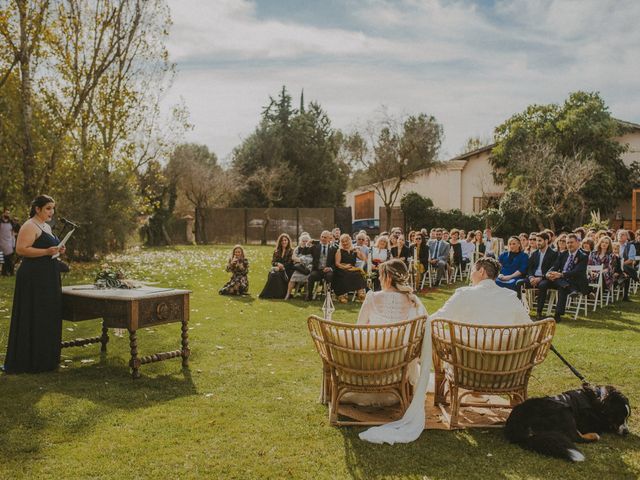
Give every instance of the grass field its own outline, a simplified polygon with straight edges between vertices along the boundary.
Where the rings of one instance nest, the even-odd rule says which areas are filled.
[[[251,297],[241,298],[220,297],[216,291],[229,277],[223,270],[230,248],[207,246],[132,251],[111,259],[124,265],[129,277],[192,290],[190,331],[191,357],[190,369],[183,372],[178,359],[142,366],[142,379],[131,381],[128,369],[128,339],[111,336],[108,355],[100,359],[99,344],[63,350],[63,368],[52,374],[0,376],[0,479],[82,479],[300,478],[327,479],[339,478],[492,479],[628,479],[640,477],[640,422],[635,414],[630,419],[632,433],[626,439],[607,434],[599,443],[582,446],[588,461],[576,465],[526,452],[506,443],[500,430],[477,430],[457,432],[427,431],[413,444],[389,446],[372,445],[358,440],[359,428],[330,428],[325,407],[317,403],[321,372],[319,359],[307,333],[306,316],[320,313],[320,302],[258,300],[266,275],[272,248],[249,247]],[[593,382],[618,385],[635,406],[640,400],[640,294],[634,303],[610,307],[578,320],[559,324],[554,345]],[[577,380],[552,354],[535,372],[530,384],[530,395],[555,394],[578,386]],[[179,323],[139,331],[138,340],[140,354],[178,348]],[[0,282],[0,362],[4,358],[14,281],[2,278]],[[64,339],[99,334],[99,320],[77,323],[63,322]],[[91,281],[98,264],[74,264],[64,280],[65,285]],[[421,297],[430,313],[436,310],[453,291],[450,287]],[[355,322],[359,304],[338,305],[334,319]]]

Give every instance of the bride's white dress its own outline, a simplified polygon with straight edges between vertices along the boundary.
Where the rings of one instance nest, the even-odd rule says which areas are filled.
[[[423,431],[425,423],[425,400],[430,374],[432,359],[432,351],[430,329],[431,325],[427,324],[421,352],[421,365],[410,372],[410,381],[414,382],[419,370],[419,375],[414,390],[414,398],[402,419],[380,426],[371,428],[361,433],[359,437],[363,440],[375,443],[407,443],[416,440]],[[412,303],[405,294],[397,292],[383,292],[369,292],[362,306],[358,319],[358,323],[382,324],[396,322],[414,318],[421,315],[427,315],[426,309],[416,296],[417,306]]]
[[[383,325],[409,320],[422,315],[427,315],[427,311],[417,296],[411,295],[416,304],[404,293],[393,291],[369,291],[363,303],[358,317],[357,324]],[[390,406],[399,402],[398,397],[390,393],[347,393],[341,400],[347,403],[352,403],[362,406]],[[409,382],[414,385],[418,382],[420,371],[419,361],[417,359],[409,365]]]

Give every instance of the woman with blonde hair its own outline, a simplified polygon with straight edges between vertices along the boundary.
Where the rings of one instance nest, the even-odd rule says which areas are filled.
[[[248,281],[248,277],[249,263],[245,256],[242,246],[237,245],[233,248],[232,253],[225,270],[233,275],[231,278],[219,291],[219,295],[242,295],[248,293],[249,284]]]
[[[426,316],[427,312],[423,304],[414,293],[410,283],[409,271],[403,261],[399,259],[392,259],[379,265],[380,279],[382,290],[377,292],[369,291],[360,310],[357,323],[369,325],[386,325],[413,319],[419,316]],[[399,402],[398,396],[385,392],[383,393],[348,393],[343,396],[343,401],[364,406],[390,406]],[[409,381],[413,386],[417,383],[420,373],[419,361],[417,359],[409,365]]]
[[[290,278],[286,295],[284,299],[288,300],[297,284],[306,284],[311,270],[313,261],[312,244],[310,235],[306,232],[303,232],[300,236],[298,246],[294,249],[292,257],[294,265],[294,270]]]
[[[366,284],[363,270],[356,267],[356,259],[367,260],[362,251],[354,248],[351,238],[347,233],[340,236],[340,247],[335,256],[335,261],[336,269],[332,284],[333,289],[340,303],[348,303],[347,293],[356,291],[359,299],[363,301],[364,297]]]

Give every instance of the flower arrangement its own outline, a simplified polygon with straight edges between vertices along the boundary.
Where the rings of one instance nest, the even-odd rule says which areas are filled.
[[[101,265],[101,270],[98,271],[95,276],[94,283],[98,288],[135,288],[131,280],[127,280],[125,272],[119,267],[115,267],[105,263]]]

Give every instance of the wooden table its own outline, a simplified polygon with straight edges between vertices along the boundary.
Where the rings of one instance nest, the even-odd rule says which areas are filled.
[[[102,318],[102,334],[95,337],[62,342],[62,348],[85,345],[93,343],[101,343],[101,352],[106,352],[109,339],[108,328],[118,328],[127,329],[129,334],[131,358],[129,363],[134,380],[140,376],[139,369],[142,365],[172,358],[181,357],[183,367],[187,367],[190,353],[188,342],[189,298],[191,291],[165,288],[144,287],[133,289],[95,289],[91,284],[62,287],[63,299],[63,319],[76,322],[91,319]],[[181,322],[181,349],[138,357],[137,332],[139,328],[176,322]]]

